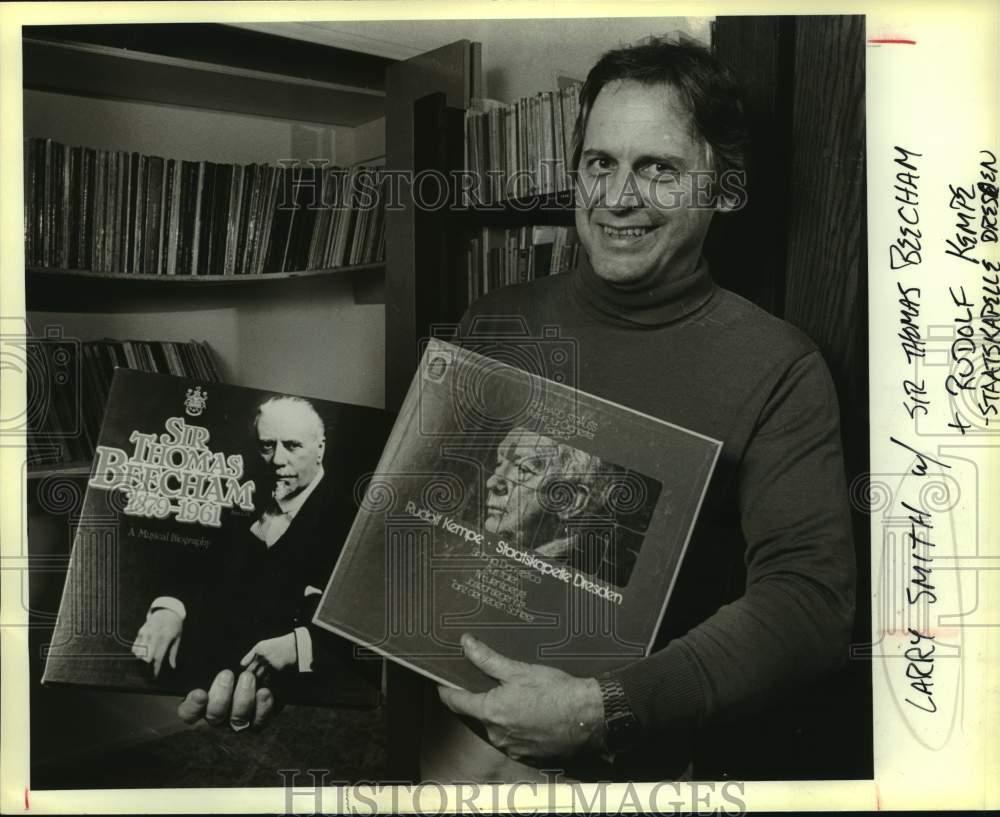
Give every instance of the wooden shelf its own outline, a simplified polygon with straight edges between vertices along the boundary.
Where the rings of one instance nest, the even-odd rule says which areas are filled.
[[[43,267],[30,267],[26,269],[30,281],[32,275],[39,280],[78,279],[139,285],[146,284],[169,287],[178,286],[245,285],[251,285],[274,281],[341,274],[354,274],[384,270],[384,262],[368,264],[276,273],[229,275],[170,275],[117,273]]]
[[[24,86],[29,89],[190,107],[298,121],[353,127],[376,119],[383,115],[386,94],[381,89],[346,85],[330,81],[257,70],[235,65],[144,52],[83,42],[47,41],[25,37],[22,44]]]
[[[252,299],[254,293],[274,293],[278,288],[325,287],[338,279],[346,278],[350,280],[354,293],[354,303],[371,305],[384,303],[385,264],[379,263],[290,272],[241,275],[150,275],[97,272],[82,270],[30,267],[26,269],[26,306],[31,311],[103,311],[111,301],[116,303],[149,301],[154,292],[156,308],[189,304],[194,294],[206,307],[232,303],[231,298]]]
[[[70,476],[87,477],[91,474],[92,465],[91,461],[77,461],[68,463],[28,465],[27,474],[28,479],[40,479],[53,476]]]

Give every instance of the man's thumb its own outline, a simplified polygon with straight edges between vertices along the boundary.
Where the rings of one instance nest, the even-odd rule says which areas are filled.
[[[521,670],[523,666],[521,662],[506,657],[466,633],[461,640],[465,656],[484,673],[497,680],[504,681]]]
[[[177,663],[177,657],[181,640],[179,636],[171,646],[168,656],[168,658],[171,668],[176,669]]]

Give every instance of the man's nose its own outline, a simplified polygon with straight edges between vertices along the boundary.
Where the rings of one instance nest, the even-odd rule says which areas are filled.
[[[288,450],[280,443],[278,443],[275,448],[273,458],[273,464],[280,467],[288,463]]]
[[[501,467],[497,467],[492,474],[486,483],[487,489],[495,492],[502,493],[506,491],[507,487],[507,481],[504,475],[503,475]]]
[[[634,209],[642,205],[642,198],[638,189],[636,178],[630,169],[622,167],[601,177],[600,183],[604,186],[600,198],[605,209],[615,211]]]

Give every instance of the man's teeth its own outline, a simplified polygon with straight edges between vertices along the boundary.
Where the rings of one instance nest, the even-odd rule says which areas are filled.
[[[605,225],[601,225],[605,235],[611,238],[640,237],[650,232],[652,228],[643,226],[639,227],[632,227],[616,228]]]

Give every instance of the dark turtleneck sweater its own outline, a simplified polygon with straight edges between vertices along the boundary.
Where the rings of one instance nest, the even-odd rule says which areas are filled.
[[[854,611],[855,565],[840,439],[837,398],[826,366],[815,346],[800,331],[713,283],[704,261],[685,277],[655,286],[616,287],[597,277],[585,259],[580,271],[491,292],[472,306],[461,324],[462,341],[476,348],[476,336],[528,335],[543,339],[549,326],[575,344],[577,388],[723,441],[723,448],[654,649],[649,656],[617,671],[643,731],[645,746],[617,763],[630,779],[661,779],[678,774],[688,763],[700,733],[773,704],[788,690],[831,671],[846,658]]]

